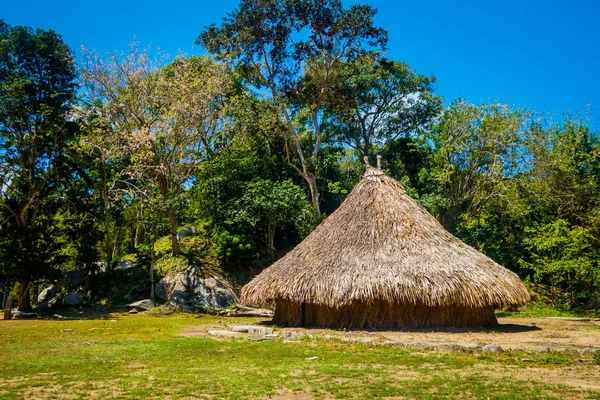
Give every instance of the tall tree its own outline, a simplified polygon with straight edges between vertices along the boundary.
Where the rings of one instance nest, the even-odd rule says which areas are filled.
[[[461,101],[456,101],[445,110],[442,118],[428,137],[428,144],[432,147],[431,168],[421,174],[421,178],[431,184],[431,192],[422,197],[421,201],[436,214],[446,229],[452,230],[457,222],[459,217],[465,213],[477,214],[483,205],[493,197],[501,195],[505,184],[521,170],[524,155],[523,134],[529,113],[522,110],[513,110],[502,104],[486,104],[478,106]]]
[[[318,157],[323,137],[322,127],[323,107],[334,95],[340,63],[379,49],[384,49],[387,42],[387,32],[374,26],[373,21],[376,10],[370,6],[356,5],[344,10],[340,0],[242,0],[238,9],[226,16],[220,26],[214,24],[206,27],[197,39],[209,52],[231,60],[245,75],[248,82],[262,91],[266,91],[277,105],[297,158],[297,163],[288,156],[288,162],[307,182],[316,214],[320,215],[319,192],[317,183]]]
[[[405,138],[422,136],[439,115],[442,108],[442,99],[433,93],[434,78],[416,74],[406,63],[385,59],[374,59],[367,57],[361,57],[353,62],[343,63],[340,69],[340,76],[342,83],[336,103],[332,104],[333,121],[342,141],[359,152],[362,157],[371,155],[373,145],[381,146],[400,137]]]
[[[88,92],[87,96],[90,106],[86,109],[96,120],[100,118],[104,122],[96,125],[100,132],[89,136],[88,141],[104,146],[107,131],[110,136],[111,158],[127,158],[128,164],[122,169],[122,177],[144,197],[157,193],[166,205],[166,216],[169,220],[173,255],[179,255],[176,206],[185,185],[190,183],[199,164],[211,156],[229,141],[232,123],[226,111],[233,101],[234,80],[227,67],[206,57],[185,58],[179,57],[165,68],[160,59],[152,57],[148,50],[141,51],[134,45],[128,56],[109,55],[105,60],[92,53],[86,53],[86,62],[82,74]]]
[[[40,242],[44,229],[42,221],[49,222],[49,216],[43,214],[53,212],[53,208],[44,208],[44,202],[52,193],[59,166],[65,162],[64,155],[67,144],[77,132],[75,124],[69,121],[69,114],[76,92],[75,78],[76,74],[71,51],[58,34],[51,30],[33,29],[21,26],[11,27],[0,19],[0,167],[0,206],[6,211],[15,230],[14,234],[19,243],[3,257],[2,263],[12,263],[19,282],[19,308],[26,309],[30,308],[29,291],[30,284],[48,269],[48,260]]]

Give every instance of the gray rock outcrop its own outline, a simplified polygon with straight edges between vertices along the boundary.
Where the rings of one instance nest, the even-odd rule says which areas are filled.
[[[143,299],[145,300],[140,300],[127,305],[131,310],[135,310],[139,312],[147,311],[151,309],[155,306],[151,299]]]
[[[210,307],[219,308],[228,307],[236,303],[238,299],[234,291],[225,279],[217,274],[203,275],[199,267],[192,266],[183,271],[168,275],[161,280],[156,286],[155,293],[158,298],[165,300],[173,305],[188,309],[195,310],[201,307]]]
[[[54,299],[57,293],[61,292],[63,289],[72,290],[76,290],[81,287],[85,287],[85,274],[83,270],[74,270],[65,272],[61,278],[56,282],[52,285],[49,286],[39,293],[37,300],[38,304],[44,303]]]

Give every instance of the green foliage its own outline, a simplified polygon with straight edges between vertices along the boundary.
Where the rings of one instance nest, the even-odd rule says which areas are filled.
[[[226,263],[232,263],[246,265],[250,265],[256,261],[257,255],[256,247],[252,239],[242,234],[232,234],[225,230],[217,231],[215,230],[212,236],[213,246],[216,257]]]
[[[0,275],[11,282],[20,281],[19,306],[23,309],[29,309],[29,288],[31,283],[39,279],[56,277],[60,269],[79,268],[95,260],[95,205],[87,187],[90,181],[87,171],[89,160],[78,156],[70,146],[80,134],[71,114],[76,92],[75,67],[70,49],[54,31],[17,26],[11,27],[0,19],[0,222]]]

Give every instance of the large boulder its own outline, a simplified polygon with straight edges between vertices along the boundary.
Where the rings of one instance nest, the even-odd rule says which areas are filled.
[[[64,289],[71,290],[77,290],[78,288],[86,286],[85,280],[86,276],[83,270],[74,270],[65,272],[61,278],[55,283],[44,289],[38,296],[38,304],[46,302],[52,300],[56,295]]]
[[[79,306],[81,305],[88,300],[89,300],[89,296],[87,293],[81,292],[73,292],[66,294],[63,300],[63,305],[66,306]]]
[[[217,274],[203,274],[200,268],[193,266],[183,271],[171,274],[165,277],[156,285],[155,292],[157,297],[177,306],[193,310],[203,307],[208,307],[221,308],[230,306],[236,303],[238,299],[230,284],[221,276]]]
[[[36,306],[35,311],[40,315],[49,315],[54,313],[54,309],[56,306],[56,299],[50,299],[52,300],[42,302]]]
[[[55,294],[56,294],[57,290],[55,289],[55,285],[50,285],[50,286],[41,291],[38,296],[38,303],[43,303],[52,299]]]
[[[123,271],[131,269],[134,265],[134,263],[130,260],[124,259],[126,260],[122,260],[115,266],[115,270],[123,270]]]
[[[192,235],[197,232],[197,229],[191,225],[180,230],[177,234],[177,239],[180,240],[184,238],[185,237]]]
[[[143,299],[145,300],[141,300],[128,304],[128,307],[132,310],[141,311],[139,312],[147,311],[153,308],[154,308],[154,304],[151,299]]]

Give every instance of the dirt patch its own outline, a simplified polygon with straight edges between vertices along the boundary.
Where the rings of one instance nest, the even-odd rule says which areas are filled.
[[[475,343],[481,345],[491,344],[505,348],[513,346],[535,347],[540,346],[554,348],[574,348],[580,350],[584,348],[600,349],[600,321],[577,321],[537,318],[498,318],[499,325],[492,328],[435,328],[398,331],[382,331],[376,332],[359,330],[347,332],[319,329],[285,328],[281,329],[282,334],[289,331],[322,336],[329,335],[335,337],[364,338],[372,339],[374,343],[381,343],[385,341],[448,343]]]
[[[307,393],[299,392],[292,392],[282,391],[271,398],[274,400],[313,400],[314,398],[313,396]]]
[[[600,391],[600,367],[596,366],[590,366],[547,368],[534,367],[528,368],[521,368],[514,366],[506,366],[482,364],[476,364],[473,367],[477,374],[491,378],[508,378],[521,381],[539,381],[556,385],[565,385],[576,389]],[[466,374],[469,375],[470,369],[466,369]]]
[[[536,318],[501,318],[497,327],[478,330],[444,329],[430,331],[388,332],[379,334],[387,340],[409,341],[444,342],[476,343],[481,345],[492,344],[503,347],[518,346],[544,346],[554,348],[573,348],[582,349],[587,347],[596,348],[600,342],[600,323],[596,321],[567,321]]]

